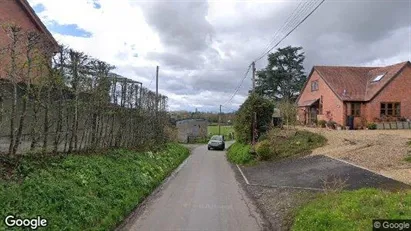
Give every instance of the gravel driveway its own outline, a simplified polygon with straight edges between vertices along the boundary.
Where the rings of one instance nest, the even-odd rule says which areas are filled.
[[[410,147],[407,147],[407,141],[411,140],[411,130],[329,130],[321,128],[311,128],[301,127],[298,129],[304,129],[324,135],[328,140],[328,144],[313,151],[312,155],[325,155],[344,160],[366,168],[383,175],[406,183],[411,184],[411,163],[404,161],[404,158],[411,153]]]

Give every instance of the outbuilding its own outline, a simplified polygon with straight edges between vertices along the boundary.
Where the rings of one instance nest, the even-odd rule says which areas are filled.
[[[176,126],[178,130],[178,138],[179,142],[188,143],[198,138],[207,138],[207,130],[209,122],[207,120],[203,119],[187,119],[185,120],[181,120],[176,122]]]

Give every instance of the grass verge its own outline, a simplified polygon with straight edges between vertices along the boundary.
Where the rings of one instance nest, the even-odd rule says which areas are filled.
[[[296,231],[303,230],[315,230],[319,231],[324,230],[371,230],[372,219],[409,219],[411,215],[411,191],[389,192],[376,189],[362,189],[355,191],[345,191],[338,193],[324,194],[304,206],[298,211],[293,225],[292,230]]]
[[[227,157],[230,162],[237,164],[252,164],[253,160],[254,162],[254,158],[251,154],[250,151],[251,145],[247,144],[242,144],[238,142],[235,142],[228,148],[227,153]]]
[[[309,154],[314,149],[322,146],[326,144],[327,140],[324,136],[314,133],[307,131],[295,131],[275,133],[270,136],[271,146],[273,150],[273,157],[278,158],[283,158],[292,156],[296,155],[300,155]]]
[[[0,185],[0,210],[2,215],[13,214],[23,218],[30,218],[40,216],[48,220],[47,230],[112,230],[147,196],[189,155],[189,150],[179,144],[167,144],[165,148],[155,153],[149,152],[145,153],[125,150],[113,150],[104,155],[94,155],[90,156],[78,155],[73,155],[61,160],[49,164],[43,168],[33,169],[19,182],[1,180]],[[0,231],[6,228],[4,222],[0,223]],[[28,163],[20,165],[20,167],[32,168]]]

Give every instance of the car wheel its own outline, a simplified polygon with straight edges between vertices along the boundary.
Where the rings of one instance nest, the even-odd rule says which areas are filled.
[[[210,147],[208,147],[208,150],[210,150]]]

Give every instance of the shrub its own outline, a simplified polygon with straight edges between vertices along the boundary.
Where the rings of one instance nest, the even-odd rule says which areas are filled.
[[[258,142],[260,142],[268,139],[268,134],[267,133],[263,133],[263,134],[260,135],[262,136],[258,137]]]
[[[328,128],[332,129],[336,129],[336,127],[337,123],[334,121],[330,120],[326,123]]]
[[[373,130],[377,129],[377,124],[375,123],[368,123],[367,126],[368,129]]]
[[[252,137],[252,129],[253,113],[255,112],[257,115],[257,129],[261,132],[271,123],[273,110],[274,106],[271,101],[259,95],[255,94],[251,94],[246,100],[240,107],[236,115],[236,119],[234,123],[234,128],[237,142],[238,141],[245,144],[247,143],[251,143]]]
[[[270,159],[271,156],[270,143],[267,139],[256,144],[256,152],[260,160],[266,160]]]
[[[288,130],[275,130],[270,133],[269,137],[271,148],[271,158],[281,158],[293,156],[297,155],[301,155],[310,153],[315,148],[323,146],[327,140],[324,136],[314,133],[306,131]]]
[[[254,158],[251,154],[250,152],[251,146],[248,144],[244,144],[237,142],[236,142],[230,146],[227,151],[227,159],[231,162],[237,164],[246,164],[252,162]]]
[[[322,127],[320,128],[325,128],[326,126],[326,121],[324,120],[319,120],[318,122],[318,126]]]

